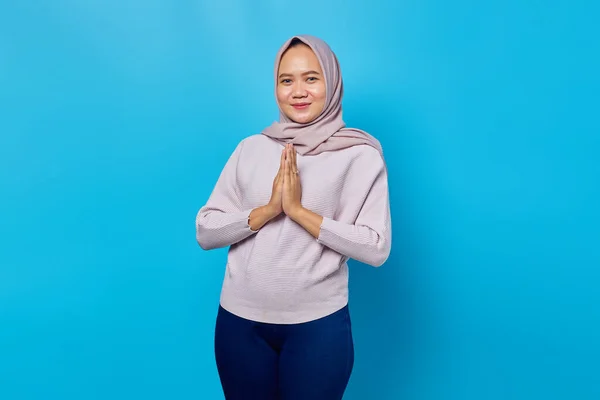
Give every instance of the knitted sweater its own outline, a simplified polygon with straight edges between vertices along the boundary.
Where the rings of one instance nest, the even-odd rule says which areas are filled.
[[[382,156],[372,147],[363,145],[309,156],[296,155],[301,182],[303,207],[324,217],[317,239],[283,213],[256,231],[251,230],[248,221],[250,213],[254,208],[266,205],[271,197],[273,180],[278,170],[282,145],[259,133],[246,138],[239,143],[225,165],[207,202],[199,211],[196,218],[196,237],[199,244],[205,250],[229,246],[220,299],[221,306],[238,316],[255,321],[284,324],[299,323],[314,320],[330,314],[348,303],[348,258],[376,267],[381,266],[388,258],[391,246],[391,222],[388,191],[387,171]]]

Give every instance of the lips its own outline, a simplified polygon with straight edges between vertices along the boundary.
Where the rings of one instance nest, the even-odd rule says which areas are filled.
[[[293,107],[298,110],[305,109],[311,104],[309,103],[295,103],[297,104],[292,104],[292,108]]]

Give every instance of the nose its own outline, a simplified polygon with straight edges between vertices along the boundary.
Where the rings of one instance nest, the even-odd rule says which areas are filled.
[[[293,87],[293,91],[292,94],[293,98],[300,98],[305,97],[307,96],[307,92],[302,82],[296,82]]]

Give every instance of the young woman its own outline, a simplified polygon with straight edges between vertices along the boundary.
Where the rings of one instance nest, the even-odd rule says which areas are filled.
[[[354,365],[354,351],[348,304],[348,258],[377,267],[382,265],[389,256],[391,244],[391,222],[386,168],[380,143],[363,130],[347,128],[342,118],[343,82],[337,57],[325,42],[313,36],[295,36],[287,41],[278,52],[275,64],[275,89],[281,117],[260,134],[249,136],[240,142],[226,164],[206,204],[199,210],[196,220],[196,234],[199,245],[205,250],[230,246],[228,254],[215,331],[215,356],[221,383],[227,399],[333,400],[342,398]]]

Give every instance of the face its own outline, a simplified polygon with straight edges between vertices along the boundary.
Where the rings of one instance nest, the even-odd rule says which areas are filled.
[[[325,78],[318,59],[312,50],[307,45],[297,45],[287,50],[281,60],[279,66],[277,86],[277,99],[284,114],[293,121],[299,123],[309,123],[319,116],[324,107],[326,99],[326,91]]]

